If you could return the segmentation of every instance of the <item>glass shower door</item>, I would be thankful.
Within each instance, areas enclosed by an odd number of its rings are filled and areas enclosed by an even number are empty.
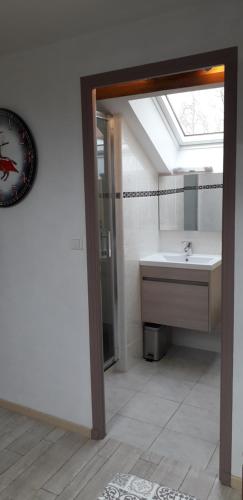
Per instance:
[[[104,366],[105,370],[117,360],[116,351],[116,286],[115,251],[115,207],[113,161],[113,143],[111,119],[99,113],[97,116],[97,134],[96,138],[97,146],[97,169],[98,185],[99,207],[100,256],[101,289],[102,297],[103,344]]]

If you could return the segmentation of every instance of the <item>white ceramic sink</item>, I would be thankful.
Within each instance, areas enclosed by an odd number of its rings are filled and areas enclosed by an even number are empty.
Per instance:
[[[217,268],[221,263],[221,255],[193,254],[189,256],[183,253],[157,253],[140,259],[140,265],[153,266],[170,267],[187,268],[198,269],[211,270]]]

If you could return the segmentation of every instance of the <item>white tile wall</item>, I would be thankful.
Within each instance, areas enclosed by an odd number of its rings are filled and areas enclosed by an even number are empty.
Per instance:
[[[141,198],[123,198],[123,227],[124,249],[124,266],[125,270],[124,291],[125,312],[124,325],[127,353],[127,368],[133,363],[134,357],[141,357],[142,353],[142,337],[141,320],[140,297],[139,262],[140,258],[154,252],[158,252],[159,242],[158,219],[158,197],[145,197]],[[122,175],[123,191],[133,191],[154,190],[158,190],[158,175],[156,171],[124,122],[122,128]]]
[[[217,254],[221,254],[222,250],[222,232],[212,232],[190,231],[160,231],[159,238],[159,251],[182,252],[182,241],[187,240],[192,241],[194,253]]]
[[[139,258],[160,251],[182,251],[182,241],[187,239],[193,241],[193,251],[197,253],[216,254],[221,253],[221,232],[196,232],[159,230],[158,203],[158,197],[143,197],[139,198],[122,198],[123,228],[124,290],[124,330],[120,331],[123,337],[120,341],[120,369],[128,369],[133,363],[135,358],[142,356],[142,338],[140,296]],[[126,124],[123,119],[122,124],[122,191],[146,191],[158,189],[158,174],[141,147]],[[188,331],[184,329],[173,329],[173,343],[207,350],[220,351],[220,336]]]

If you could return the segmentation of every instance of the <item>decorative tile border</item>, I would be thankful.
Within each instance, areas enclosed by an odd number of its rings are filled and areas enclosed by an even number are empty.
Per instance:
[[[207,185],[192,186],[188,186],[184,187],[184,190],[202,190],[217,189],[221,189],[223,188],[223,184],[205,184]]]
[[[178,188],[161,190],[147,191],[139,191],[123,192],[123,198],[128,198],[149,197],[160,196],[178,193],[182,193],[188,190],[202,190],[217,189],[221,189],[223,188],[223,184],[209,184],[205,185],[193,186],[189,186]]]
[[[158,196],[160,192],[157,190],[153,191],[135,191],[123,192],[123,198],[130,198],[147,197],[151,197]]]
[[[188,186],[179,188],[160,190],[138,191],[124,191],[122,196],[120,192],[112,193],[100,193],[98,198],[104,199],[108,199],[114,197],[117,199],[124,198],[133,198],[150,197],[154,197],[167,195],[171,194],[182,193],[189,190],[202,190],[219,189],[223,189],[223,184],[209,184],[205,185],[193,186]]]
[[[168,189],[164,190],[160,190],[159,192],[159,196],[167,195],[172,194],[180,193],[184,193],[185,189],[186,188],[182,187],[180,188]]]

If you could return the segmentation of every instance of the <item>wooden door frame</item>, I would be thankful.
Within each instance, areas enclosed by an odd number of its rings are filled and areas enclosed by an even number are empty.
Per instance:
[[[222,327],[221,350],[222,354],[221,369],[220,439],[220,481],[229,486],[231,481],[232,421],[233,364],[234,304],[234,263],[235,241],[235,193],[236,147],[237,100],[237,47],[232,47],[215,51],[123,69],[82,77],[81,84],[83,147],[85,201],[87,250],[89,318],[92,406],[93,423],[92,434],[92,439],[101,439],[106,435],[105,420],[103,354],[102,321],[100,279],[99,249],[98,202],[96,159],[96,121],[95,117],[96,105],[96,90],[106,87],[109,96],[109,86],[112,94],[112,88],[119,84],[120,86],[147,81],[151,82],[158,77],[177,74],[221,65],[225,66],[225,81],[224,162],[223,219],[222,244]]]

